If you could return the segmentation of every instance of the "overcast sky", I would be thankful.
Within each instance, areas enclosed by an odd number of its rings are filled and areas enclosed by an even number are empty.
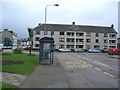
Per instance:
[[[12,30],[17,33],[19,39],[20,38],[27,38],[28,36],[27,28],[29,27],[34,28],[39,23],[44,23],[45,21],[45,6],[49,4],[59,4],[59,6],[58,7],[52,6],[48,6],[47,9],[47,23],[58,24],[72,24],[73,20],[77,25],[90,25],[107,26],[111,26],[111,24],[114,24],[115,29],[118,33],[118,1],[120,0],[3,0],[1,1],[0,2],[0,24],[1,30],[5,29],[6,28],[10,30]]]

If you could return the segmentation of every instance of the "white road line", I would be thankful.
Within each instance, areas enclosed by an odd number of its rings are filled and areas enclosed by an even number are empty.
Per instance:
[[[103,73],[109,76],[114,77],[116,77],[106,72]]]
[[[95,67],[94,69],[99,70],[97,71],[101,71],[101,69]]]
[[[104,66],[109,67],[108,65],[101,63],[97,61],[94,61],[94,62]]]
[[[78,67],[76,65],[72,65],[76,68]]]
[[[68,64],[68,62],[65,63]]]
[[[87,63],[83,61],[84,65],[85,64]]]
[[[78,66],[80,68],[81,68],[79,64]]]
[[[89,64],[88,65],[88,66],[93,67],[93,65]]]

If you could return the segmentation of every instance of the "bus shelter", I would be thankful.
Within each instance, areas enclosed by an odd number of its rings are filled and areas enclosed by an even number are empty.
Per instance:
[[[40,39],[39,42],[40,43],[39,46],[39,64],[51,64],[49,65],[53,64],[54,56],[54,38],[46,37],[44,37]]]

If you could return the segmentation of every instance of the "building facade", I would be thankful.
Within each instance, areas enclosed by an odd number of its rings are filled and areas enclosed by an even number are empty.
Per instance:
[[[39,48],[39,40],[43,37],[53,37],[55,42],[55,49],[66,48],[72,49],[79,48],[87,49],[92,48],[107,48],[112,47],[117,48],[117,33],[114,29],[114,27],[112,24],[110,27],[96,26],[89,26],[79,25],[75,25],[75,23],[74,21],[71,25],[57,24],[46,24],[47,30],[47,35],[44,35],[44,30],[45,24],[39,24],[37,27],[33,28],[33,48]]]
[[[1,38],[0,39],[0,44],[3,44],[4,47],[17,47],[17,34],[15,32],[11,31],[7,30],[9,29],[4,29],[4,31],[1,31],[0,34]]]

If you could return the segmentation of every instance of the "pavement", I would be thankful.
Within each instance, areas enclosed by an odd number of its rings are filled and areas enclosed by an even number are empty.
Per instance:
[[[55,58],[54,63],[53,65],[38,65],[37,67],[31,75],[24,81],[20,87],[21,88],[69,88],[69,85],[62,69],[60,65],[58,60],[56,59]]]
[[[21,86],[21,85],[27,77],[27,76],[16,74],[3,72],[0,72],[0,81],[1,81],[12,84],[18,87]]]

